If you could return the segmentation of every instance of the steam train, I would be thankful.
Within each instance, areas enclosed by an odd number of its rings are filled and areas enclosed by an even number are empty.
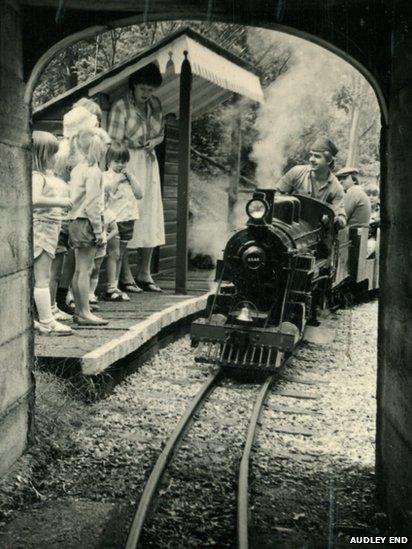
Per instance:
[[[191,327],[191,340],[193,345],[198,345],[197,362],[217,363],[230,373],[253,374],[270,374],[281,364],[284,356],[291,353],[301,338],[307,324],[318,325],[317,309],[339,307],[348,295],[377,289],[378,283],[378,250],[371,251],[368,245],[368,228],[354,228],[338,230],[335,223],[335,213],[329,205],[307,196],[275,196],[275,190],[256,190],[246,206],[248,220],[245,228],[235,233],[227,242],[222,260],[218,260],[216,268],[217,293],[208,297],[206,316],[194,322]]]

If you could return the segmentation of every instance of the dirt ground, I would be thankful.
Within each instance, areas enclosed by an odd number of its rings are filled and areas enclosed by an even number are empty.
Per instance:
[[[166,348],[118,387],[111,396],[93,404],[85,404],[72,386],[44,372],[37,372],[37,442],[0,483],[0,548],[121,548],[133,510],[144,483],[165,440],[188,403],[212,368],[195,366],[187,337]],[[384,535],[384,518],[375,504],[374,456],[377,302],[370,302],[333,315],[326,323],[335,336],[331,342],[321,345],[305,343],[287,366],[291,375],[321,380],[317,385],[304,386],[288,381],[286,387],[316,393],[317,399],[286,403],[292,410],[279,416],[279,397],[272,393],[261,419],[261,427],[255,449],[251,474],[253,541],[252,546],[289,548],[349,547],[349,535]],[[221,397],[217,404],[222,408],[209,415],[208,422],[220,421],[222,440],[203,444],[201,451],[193,453],[178,476],[188,490],[194,515],[232,524],[233,513],[223,513],[234,487],[225,472],[226,435],[232,428],[228,410],[239,410],[243,392],[236,391],[237,406]],[[151,526],[146,535],[147,546],[155,546],[159,539],[164,547],[236,546],[226,528],[210,529],[210,524],[203,524],[201,533],[180,514],[183,506],[174,485],[166,484],[171,503],[160,532]],[[194,470],[201,472],[212,462],[216,489],[221,495],[218,506],[212,498],[205,505],[190,485]],[[276,432],[275,428],[282,421],[295,428],[299,434],[292,435]],[[302,413],[292,413],[298,407]],[[213,530],[221,532],[217,538]]]

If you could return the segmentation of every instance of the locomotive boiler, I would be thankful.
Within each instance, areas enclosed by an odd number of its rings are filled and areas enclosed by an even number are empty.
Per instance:
[[[328,205],[306,196],[274,196],[274,190],[257,190],[246,206],[248,221],[245,228],[235,233],[226,244],[222,259],[217,262],[216,273],[217,293],[208,297],[206,317],[193,322],[191,329],[191,337],[193,345],[199,345],[197,361],[216,363],[227,370],[245,373],[271,373],[281,362],[284,355],[291,352],[299,341],[308,322],[317,324],[316,309],[327,302],[331,303],[336,297],[337,290],[347,278],[348,253],[349,243],[347,229],[339,231],[334,227],[335,213]]]

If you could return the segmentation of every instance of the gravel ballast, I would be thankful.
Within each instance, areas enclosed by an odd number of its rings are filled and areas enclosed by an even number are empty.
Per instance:
[[[373,531],[377,515],[374,499],[374,463],[377,302],[369,302],[330,316],[324,324],[337,334],[332,342],[323,346],[304,343],[287,365],[287,378],[280,389],[316,398],[298,399],[275,395],[278,385],[272,390],[261,418],[261,425],[253,455],[251,482],[253,540],[262,547],[299,547],[303,538],[322,548],[330,535],[329,522],[334,522],[332,534],[338,543],[344,543],[351,529]],[[63,383],[38,371],[38,442],[0,484],[0,516],[6,541],[13,538],[13,520],[21,517],[23,509],[30,520],[30,509],[34,504],[37,510],[55,500],[74,499],[121,505],[125,516],[115,524],[123,540],[133,508],[161,449],[191,399],[212,370],[210,366],[194,364],[194,352],[187,337],[167,347],[119,386],[109,398],[88,406],[68,394]],[[157,506],[157,513],[144,532],[145,547],[179,547],[234,546],[234,501],[237,467],[250,413],[258,387],[227,382],[213,394],[193,425],[161,487],[162,499]],[[275,426],[284,425],[297,431],[293,434],[275,432]],[[101,547],[101,537],[88,543],[87,547]],[[298,383],[299,379],[311,379],[313,384]],[[27,547],[37,547],[28,540]]]

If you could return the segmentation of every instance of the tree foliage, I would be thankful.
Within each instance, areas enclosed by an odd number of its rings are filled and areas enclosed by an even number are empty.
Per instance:
[[[286,35],[265,30],[218,23],[167,21],[114,29],[75,44],[56,55],[42,75],[34,93],[33,104],[38,106],[79,84],[86,81],[135,55],[181,27],[188,26],[217,43],[250,64],[259,76],[263,87],[269,92],[278,81],[282,84],[297,69],[301,70],[303,41]],[[337,159],[337,166],[344,165],[351,145],[349,137],[355,109],[359,110],[356,158],[361,166],[376,165],[379,160],[379,107],[371,89],[363,78],[349,65],[346,71],[333,70],[333,64],[328,62],[333,74],[326,67],[324,77],[327,87],[315,82],[307,87],[308,96],[298,107],[302,112],[299,126],[285,138],[283,170],[307,160],[307,148],[318,133],[328,133],[341,149]],[[242,125],[241,173],[250,178],[254,177],[256,166],[252,153],[256,142],[262,137],[256,124],[261,109],[258,105],[238,98],[234,98],[193,122],[192,145],[204,155],[227,167],[230,152],[231,120],[241,110]],[[222,172],[203,158],[192,154],[192,166],[199,174],[215,176]],[[298,86],[291,90],[291,94],[302,93]]]

